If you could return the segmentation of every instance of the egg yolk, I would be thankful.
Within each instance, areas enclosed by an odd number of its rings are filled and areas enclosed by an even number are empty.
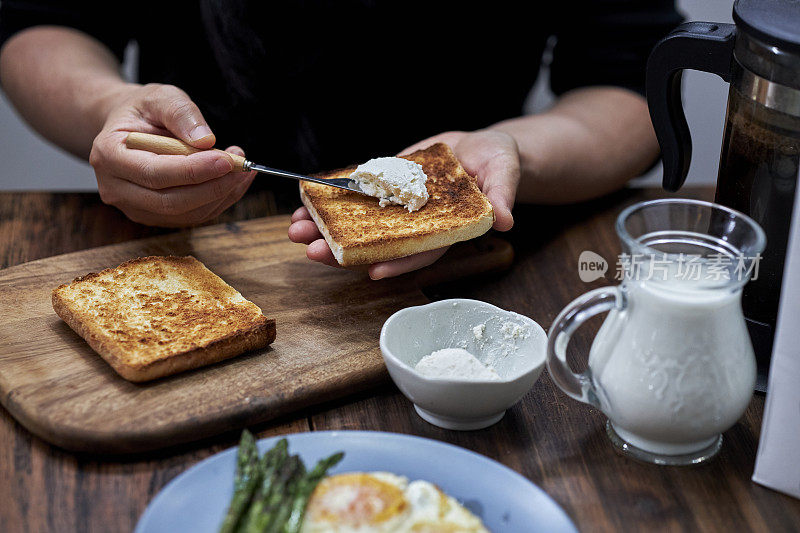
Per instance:
[[[324,479],[316,488],[310,500],[307,512],[313,522],[326,522],[339,525],[347,525],[355,527],[378,524],[402,513],[408,505],[401,489],[393,485],[363,473],[353,473],[351,474],[342,474]]]

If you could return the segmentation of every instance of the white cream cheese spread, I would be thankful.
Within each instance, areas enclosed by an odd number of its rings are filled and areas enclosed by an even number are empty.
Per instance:
[[[446,348],[434,352],[424,357],[416,364],[415,369],[418,373],[426,377],[452,379],[466,381],[501,381],[500,376],[494,369],[481,363],[474,355],[461,348]]]
[[[366,194],[379,198],[381,208],[391,203],[403,205],[411,212],[418,210],[427,203],[429,197],[426,186],[427,177],[419,164],[402,158],[394,157],[382,157],[372,159],[361,165],[349,176],[351,180],[355,181]]]

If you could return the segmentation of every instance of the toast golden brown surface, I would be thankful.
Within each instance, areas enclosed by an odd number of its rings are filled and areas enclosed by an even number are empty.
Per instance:
[[[274,320],[266,318],[259,307],[251,302],[193,257],[151,256],[131,260],[116,267],[83,276],[52,291],[52,302],[55,312],[123,377],[131,381],[146,381],[220,361],[253,349],[262,348],[274,341],[276,333]]]
[[[409,213],[402,204],[380,207],[377,198],[310,182],[300,182],[301,198],[340,264],[346,266],[380,262],[446,246],[482,235],[491,228],[494,218],[491,204],[478,188],[476,180],[465,171],[447,144],[438,143],[403,157],[421,164],[428,179],[426,185],[430,198],[420,210]],[[356,169],[353,167],[316,175],[323,178],[335,178],[346,177]]]

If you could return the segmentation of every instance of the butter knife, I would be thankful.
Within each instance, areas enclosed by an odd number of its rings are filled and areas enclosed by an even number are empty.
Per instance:
[[[272,168],[254,163],[241,156],[220,150],[212,149],[227,155],[231,160],[234,172],[245,172],[253,170],[268,175],[312,182],[348,190],[361,194],[365,194],[354,181],[347,178],[334,178],[324,179],[290,172]],[[159,135],[139,132],[129,132],[126,139],[126,146],[130,149],[142,150],[161,155],[190,155],[204,150],[196,148],[178,139]]]

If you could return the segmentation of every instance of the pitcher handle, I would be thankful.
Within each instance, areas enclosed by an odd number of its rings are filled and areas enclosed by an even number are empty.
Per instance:
[[[589,370],[579,374],[573,372],[567,363],[566,358],[567,348],[572,335],[584,322],[595,315],[615,309],[622,310],[625,306],[625,295],[618,285],[593,290],[581,296],[574,300],[562,310],[553,323],[548,336],[547,353],[547,367],[551,377],[558,387],[571,397],[594,406],[602,410]]]

